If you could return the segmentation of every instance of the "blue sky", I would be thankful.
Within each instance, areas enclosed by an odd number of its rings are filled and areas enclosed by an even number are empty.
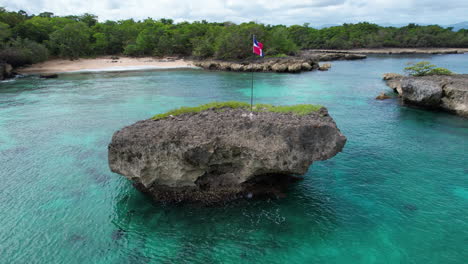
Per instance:
[[[377,23],[386,23],[399,24],[412,22],[424,24],[437,24],[446,25],[468,20],[468,0],[422,0],[418,1],[414,0],[300,0],[296,1],[280,0],[127,0],[123,1],[119,0],[0,0],[0,5],[10,10],[24,10],[28,12],[37,14],[46,11],[52,12],[58,15],[81,14],[86,12],[98,15],[100,21],[110,19],[115,20],[131,18],[142,19],[149,17],[156,18],[171,18],[178,22],[184,20],[191,21],[205,19],[209,21],[232,21],[238,23],[242,22],[255,21],[268,24],[302,24],[307,22],[314,26],[330,24],[352,23],[366,21]]]

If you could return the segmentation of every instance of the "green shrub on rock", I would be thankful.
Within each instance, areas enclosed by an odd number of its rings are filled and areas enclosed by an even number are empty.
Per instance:
[[[408,63],[409,66],[404,69],[406,73],[412,76],[420,76],[439,75],[451,75],[454,73],[449,70],[445,68],[438,67],[435,65],[427,61],[420,61],[422,62],[412,63]]]

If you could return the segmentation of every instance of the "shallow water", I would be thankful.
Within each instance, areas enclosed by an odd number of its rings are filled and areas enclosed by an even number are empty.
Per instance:
[[[109,171],[107,163],[107,146],[114,131],[126,125],[179,106],[190,106],[217,100],[250,100],[250,74],[179,70],[113,73],[65,74],[58,79],[44,80],[30,77],[0,84],[0,263],[422,263],[468,263],[468,120],[445,113],[431,112],[400,106],[396,99],[378,101],[373,98],[382,91],[390,91],[381,80],[382,73],[400,71],[408,61],[426,59],[460,73],[468,73],[468,54],[463,55],[374,56],[362,61],[333,62],[333,68],[328,72],[312,72],[295,75],[266,73],[255,73],[255,100],[260,103],[288,104],[313,103],[325,105],[348,140],[343,152],[330,160],[313,164],[303,181],[291,187],[287,197],[281,200],[241,201],[214,208],[154,205],[136,190],[122,177]]]

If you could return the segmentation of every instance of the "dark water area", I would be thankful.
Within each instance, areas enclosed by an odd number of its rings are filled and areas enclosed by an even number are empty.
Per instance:
[[[459,73],[468,73],[468,54],[460,55],[372,56],[365,60],[333,62],[330,71],[293,74],[255,73],[255,100],[259,103],[286,104],[308,103],[325,105],[348,140],[343,152],[329,160],[314,163],[303,180],[291,186],[284,199],[244,200],[217,207],[156,205],[134,189],[124,177],[110,172],[107,162],[107,146],[114,132],[124,126],[180,106],[192,106],[213,101],[239,100],[249,102],[251,74],[192,70],[66,74],[57,79],[46,80],[30,77],[0,83],[0,263],[422,263],[468,263],[468,119],[441,112],[426,111],[399,105],[397,98],[378,102],[373,98],[383,91],[391,92],[380,78],[384,72],[400,72],[408,61],[426,60]]]

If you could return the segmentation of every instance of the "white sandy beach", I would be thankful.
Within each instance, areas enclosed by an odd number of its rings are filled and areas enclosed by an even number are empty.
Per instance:
[[[187,68],[193,68],[193,62],[181,59],[160,59],[149,57],[136,58],[128,57],[121,57],[117,60],[112,60],[110,56],[106,57],[99,57],[97,58],[72,60],[55,59],[21,68],[17,70],[20,74],[58,73],[73,72],[86,72],[109,71],[128,71],[139,70],[162,69]]]

